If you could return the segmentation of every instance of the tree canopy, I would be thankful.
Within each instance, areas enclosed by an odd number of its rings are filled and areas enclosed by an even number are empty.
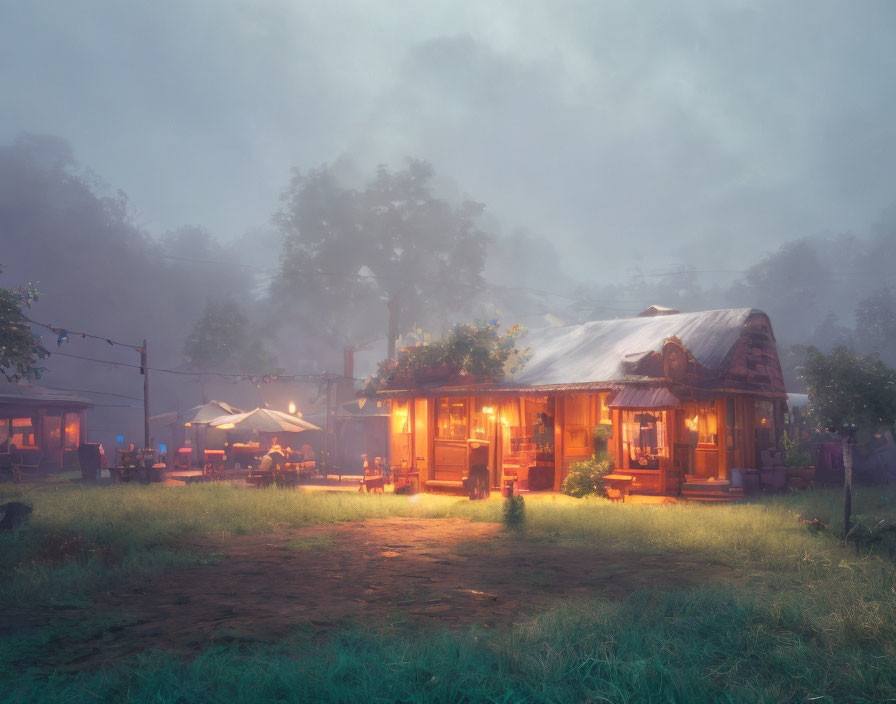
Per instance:
[[[806,350],[806,360],[801,371],[809,393],[810,411],[820,426],[843,437],[854,437],[858,431],[892,425],[896,419],[896,372],[885,365],[877,354],[859,355],[840,345],[827,355],[812,346]]]
[[[856,311],[856,341],[865,351],[878,352],[886,363],[891,364],[896,363],[896,295],[891,287],[882,287],[874,291],[859,302]]]
[[[33,285],[10,289],[0,287],[0,369],[9,382],[25,379],[39,378],[42,371],[41,367],[37,366],[39,360],[48,356],[47,350],[42,346],[32,332],[27,318],[23,309],[29,307],[38,297],[38,291]]]
[[[286,237],[279,275],[272,286],[272,295],[317,332],[340,344],[355,344],[385,331],[388,341],[388,357],[394,356],[394,342],[403,329],[443,321],[447,315],[467,310],[484,285],[482,275],[488,239],[477,224],[485,206],[467,199],[456,205],[436,196],[433,182],[435,173],[430,163],[410,159],[404,169],[394,172],[382,165],[361,191],[342,186],[331,168],[323,167],[304,175],[296,173],[283,198],[284,204],[275,219]]]
[[[220,301],[214,300],[208,301],[202,315],[186,339],[184,347],[184,358],[189,367],[204,371],[241,372],[252,374],[268,374],[276,372],[276,361],[269,351],[260,332],[250,322],[234,299],[226,298]]]

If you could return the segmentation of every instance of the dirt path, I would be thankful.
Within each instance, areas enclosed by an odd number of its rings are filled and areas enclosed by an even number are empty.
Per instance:
[[[692,585],[735,578],[735,571],[682,554],[637,555],[584,546],[526,540],[505,534],[499,525],[455,519],[405,519],[397,518],[283,531],[268,535],[207,539],[193,545],[198,549],[227,555],[215,565],[171,571],[120,587],[83,615],[100,617],[111,609],[128,615],[129,624],[106,632],[70,660],[69,667],[89,666],[155,647],[188,656],[216,642],[235,640],[274,642],[302,627],[324,632],[347,622],[377,625],[399,622],[435,622],[450,626],[471,623],[491,626],[511,621],[570,597],[593,594],[619,599],[631,590],[648,585]]]

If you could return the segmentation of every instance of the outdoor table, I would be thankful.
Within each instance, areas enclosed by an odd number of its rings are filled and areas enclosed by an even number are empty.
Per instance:
[[[608,484],[610,489],[618,495],[614,496],[610,495],[608,490],[608,498],[619,500],[623,500],[629,493],[634,477],[630,475],[620,474],[609,474],[602,477]]]
[[[168,471],[165,475],[167,479],[177,480],[184,483],[189,483],[193,481],[204,481],[205,477],[205,474],[203,470],[194,470],[180,470]]]

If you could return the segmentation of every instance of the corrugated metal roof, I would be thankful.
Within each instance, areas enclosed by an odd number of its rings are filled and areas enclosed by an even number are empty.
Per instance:
[[[674,409],[680,406],[679,400],[667,389],[662,387],[652,388],[627,387],[622,389],[607,406],[611,408],[630,409]]]
[[[722,370],[749,317],[756,309],[742,308],[590,322],[570,327],[556,327],[530,331],[520,344],[531,349],[531,357],[521,370],[507,381],[513,384],[538,386],[619,381],[632,378],[623,370],[622,362],[632,362],[652,352],[661,353],[664,342],[671,337],[677,337],[700,365],[709,370]]]

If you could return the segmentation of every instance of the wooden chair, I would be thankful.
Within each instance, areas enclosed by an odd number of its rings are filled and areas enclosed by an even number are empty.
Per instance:
[[[38,449],[24,448],[11,451],[11,454],[17,463],[20,470],[21,474],[32,473],[36,473],[41,467],[44,457],[44,452]]]
[[[18,461],[11,453],[0,454],[0,477],[7,477],[14,483],[20,483],[22,478],[21,467]]]
[[[256,465],[255,469],[249,472],[246,482],[259,488],[263,488],[271,485],[274,481],[274,472],[275,464],[271,455],[281,453],[272,453],[260,458],[256,458]]]
[[[204,463],[203,470],[204,476],[207,481],[215,481],[224,479],[224,472],[225,452],[222,450],[204,450]]]
[[[381,458],[377,457],[372,467],[367,459],[367,455],[362,455],[363,459],[363,477],[360,481],[359,486],[359,492],[365,492],[370,493],[376,491],[383,493],[385,480],[380,463]]]

